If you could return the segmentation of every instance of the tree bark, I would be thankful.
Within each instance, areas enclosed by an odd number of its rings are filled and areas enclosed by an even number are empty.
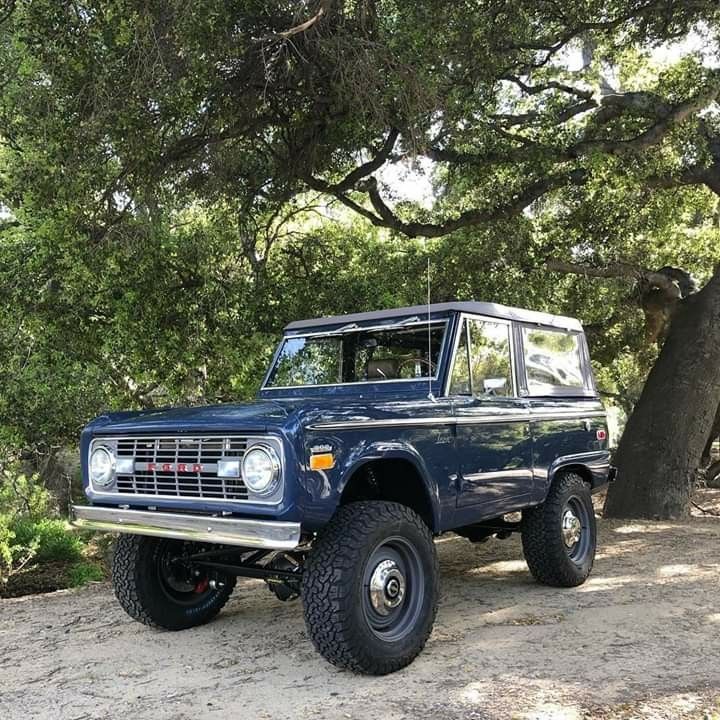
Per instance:
[[[717,409],[716,414],[701,457],[701,464],[703,468],[710,464],[711,460],[712,447],[715,441],[720,435],[720,404]]]
[[[656,364],[651,371],[640,398],[622,436],[616,457],[619,478],[609,491],[605,511],[606,516],[620,518],[648,518],[669,519],[687,516],[693,483],[720,399],[720,267],[710,281],[700,292],[682,301]]]

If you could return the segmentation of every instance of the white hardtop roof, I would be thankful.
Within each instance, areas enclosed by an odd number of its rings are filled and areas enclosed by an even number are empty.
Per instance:
[[[317,328],[332,330],[334,325],[340,327],[352,323],[383,322],[389,320],[417,315],[421,319],[426,318],[429,311],[432,316],[445,315],[455,312],[474,314],[573,331],[582,332],[582,325],[577,319],[569,317],[531,310],[510,307],[494,303],[471,301],[457,301],[413,306],[336,316],[331,316],[290,322],[284,329],[292,332]]]

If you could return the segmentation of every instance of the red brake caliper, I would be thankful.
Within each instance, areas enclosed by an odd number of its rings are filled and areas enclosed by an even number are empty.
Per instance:
[[[194,592],[200,594],[206,591],[209,585],[209,581],[207,577],[205,577],[198,581],[195,587]]]

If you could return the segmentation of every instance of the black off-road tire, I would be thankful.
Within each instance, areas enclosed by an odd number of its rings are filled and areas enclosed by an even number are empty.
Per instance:
[[[544,503],[523,512],[522,529],[522,545],[525,558],[531,573],[538,582],[555,587],[574,587],[583,583],[589,575],[592,568],[596,550],[597,530],[590,489],[581,476],[572,472],[565,472],[554,480]],[[570,548],[563,537],[563,515],[569,507],[581,518],[582,530],[577,546]]]
[[[236,581],[235,577],[222,577],[223,586],[213,589],[209,587],[195,597],[189,592],[186,599],[179,594],[176,600],[163,584],[159,569],[161,555],[167,548],[169,543],[180,542],[152,537],[122,534],[116,541],[112,565],[112,579],[116,596],[121,606],[132,618],[149,626],[169,630],[180,630],[204,624],[216,616],[226,603],[234,588]]]
[[[304,616],[309,635],[317,650],[332,664],[357,672],[374,675],[384,675],[406,667],[421,652],[431,632],[436,614],[439,591],[439,576],[437,556],[430,530],[419,516],[406,506],[394,502],[366,501],[348,504],[340,509],[316,541],[306,562],[302,585]],[[383,560],[385,551],[398,559],[396,567],[404,568],[405,591],[401,604],[390,611],[391,621],[375,614],[369,589]],[[399,629],[378,628],[378,622],[396,622]],[[404,552],[408,559],[401,560]]]

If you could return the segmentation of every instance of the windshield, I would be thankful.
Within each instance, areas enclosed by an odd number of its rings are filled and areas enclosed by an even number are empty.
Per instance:
[[[266,387],[287,387],[401,380],[425,379],[436,376],[440,353],[446,329],[446,321],[429,323],[416,323],[406,326],[398,325],[386,328],[350,329],[332,334],[322,334],[289,337],[284,339],[275,363],[269,375]]]

